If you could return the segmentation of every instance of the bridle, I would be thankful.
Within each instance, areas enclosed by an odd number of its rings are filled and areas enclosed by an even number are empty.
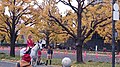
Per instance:
[[[43,42],[41,41],[39,42],[38,40],[38,48],[39,50],[41,46],[39,45]]]

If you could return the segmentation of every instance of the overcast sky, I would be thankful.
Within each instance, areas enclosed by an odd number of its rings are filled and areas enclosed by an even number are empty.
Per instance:
[[[60,10],[61,10],[60,13],[63,13],[67,10],[72,9],[68,6],[63,4],[64,3],[59,2],[57,5]],[[37,1],[41,3],[42,1],[43,0],[39,0]],[[73,3],[72,2],[72,4],[73,4]],[[74,4],[75,4],[75,3],[74,2]]]
[[[62,4],[64,3],[59,2],[57,5],[60,11],[60,13],[64,15],[64,14],[66,10],[70,10],[71,8],[69,6]],[[77,2],[74,0],[72,1],[72,5],[77,6]],[[85,5],[87,2],[87,0],[85,0]],[[42,0],[39,0],[37,1],[42,2]],[[66,0],[66,1],[67,1],[68,0]]]
[[[61,14],[64,15],[65,15],[65,11],[68,10],[72,9],[68,6],[63,4],[64,3],[59,2],[57,5],[59,9]],[[71,4],[75,6],[77,6],[77,2],[73,0]],[[6,9],[5,14],[9,15],[8,8],[7,6]],[[42,0],[36,0],[41,3],[42,3]],[[85,0],[85,3],[87,3],[87,0]],[[36,6],[35,7],[36,9]]]

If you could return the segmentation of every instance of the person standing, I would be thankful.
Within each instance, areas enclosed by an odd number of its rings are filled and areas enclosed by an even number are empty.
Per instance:
[[[38,59],[37,64],[40,65],[41,63],[41,58],[42,52],[41,51],[43,50],[38,50]]]
[[[48,46],[47,53],[47,58],[45,66],[46,65],[48,64],[48,59],[50,62],[50,66],[52,61],[53,50],[51,46]]]

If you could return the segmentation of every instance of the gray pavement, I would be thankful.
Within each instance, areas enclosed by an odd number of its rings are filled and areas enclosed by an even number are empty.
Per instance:
[[[85,57],[83,53],[83,60],[86,61],[93,60],[91,61],[104,62],[111,62],[112,59],[110,55],[99,55],[99,53],[97,57],[95,54],[91,54],[87,53]],[[76,59],[76,54],[72,54],[72,53],[65,54],[62,52],[58,53],[54,53],[53,55],[53,58],[57,58],[62,59],[65,57],[69,57],[70,59],[75,61]],[[7,50],[0,50],[0,53],[5,53],[9,54],[9,51]],[[47,57],[47,54],[44,52],[42,52],[42,57],[45,58]],[[17,50],[15,54],[18,55],[20,54],[19,49],[18,52]]]
[[[12,62],[2,61],[0,61],[0,67],[15,67],[15,64],[17,63]],[[36,66],[39,67],[57,67],[59,66],[48,65],[50,66],[41,65]]]
[[[88,61],[91,60],[89,61],[103,62],[111,62],[112,60],[111,54],[105,54],[107,55],[103,54],[105,55],[101,54],[96,54],[98,55],[94,54],[86,53],[86,56],[83,52],[83,59],[84,61]],[[54,51],[53,58],[63,59],[65,57],[69,57],[70,59],[75,61],[76,59],[76,53],[66,53],[66,54],[63,52],[58,52]],[[1,50],[0,48],[0,53],[5,53],[9,54],[9,50],[7,49]],[[45,51],[42,51],[42,57],[45,58],[47,57],[47,55]],[[18,55],[20,54],[20,51],[18,50],[16,50],[15,54]],[[116,60],[120,59],[120,57],[115,59],[118,59]]]
[[[15,63],[9,62],[4,62],[0,61],[0,67],[15,67]]]

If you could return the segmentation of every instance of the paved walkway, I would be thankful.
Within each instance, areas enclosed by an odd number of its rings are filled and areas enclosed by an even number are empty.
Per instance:
[[[15,64],[17,63],[12,62],[2,61],[0,61],[0,67],[15,67]],[[61,67],[61,66],[49,65],[48,66],[44,65],[40,65],[36,67]]]

